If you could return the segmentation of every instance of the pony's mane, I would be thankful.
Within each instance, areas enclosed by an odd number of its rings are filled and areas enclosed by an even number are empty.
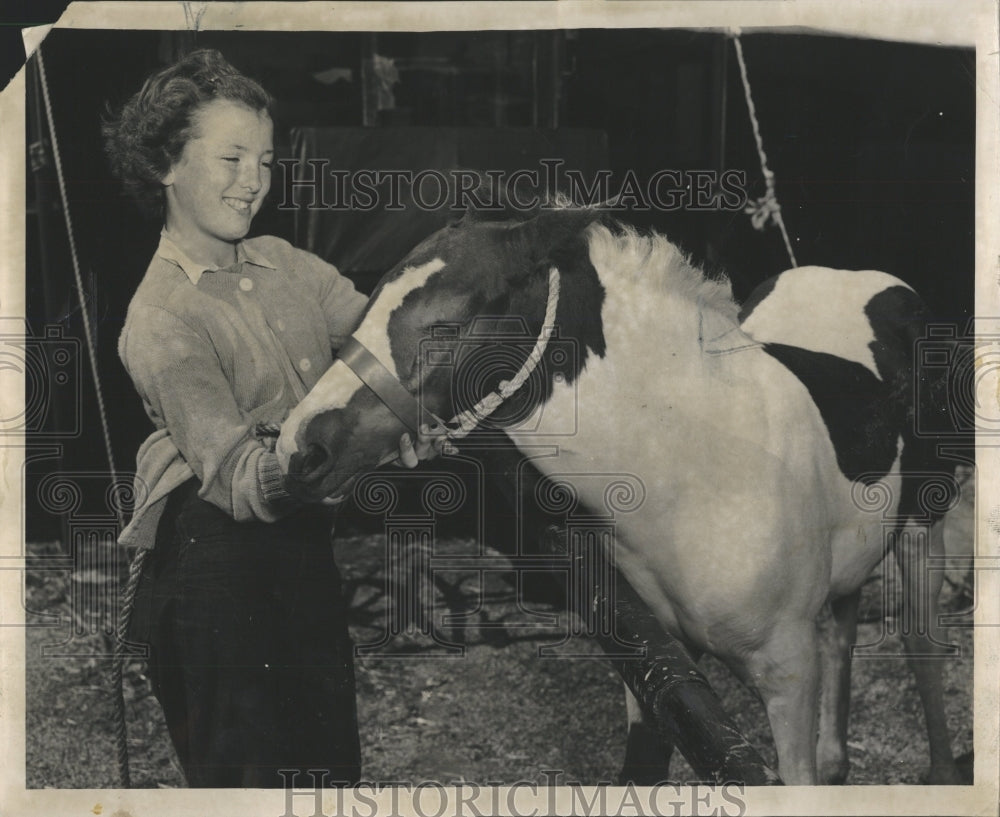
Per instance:
[[[727,277],[710,278],[701,270],[692,264],[684,253],[664,236],[655,232],[642,234],[632,226],[616,222],[613,229],[597,221],[589,227],[588,238],[591,258],[596,267],[614,270],[616,275],[627,281],[635,281],[661,292],[680,295],[702,306],[716,310],[736,322],[739,309],[733,298],[730,281]]]

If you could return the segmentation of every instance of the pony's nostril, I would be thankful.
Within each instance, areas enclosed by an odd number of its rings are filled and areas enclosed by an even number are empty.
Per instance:
[[[317,443],[310,443],[307,448],[305,455],[302,461],[302,472],[309,473],[314,471],[324,464],[329,459],[329,453],[324,447]]]

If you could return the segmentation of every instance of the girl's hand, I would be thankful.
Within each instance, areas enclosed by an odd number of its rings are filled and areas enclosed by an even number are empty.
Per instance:
[[[423,423],[419,428],[416,444],[408,433],[403,434],[400,440],[399,457],[396,463],[402,467],[415,468],[420,460],[430,460],[442,453],[455,453],[455,447],[448,441],[446,428],[442,425],[436,425],[432,428]]]
[[[400,439],[399,456],[391,462],[398,467],[415,468],[420,460],[430,460],[442,453],[453,454],[457,452],[457,448],[450,443],[446,435],[448,430],[442,425],[436,425],[432,428],[424,424],[419,427],[417,441],[414,445],[409,433],[404,433]],[[345,501],[353,492],[353,483],[347,492],[320,500],[321,504],[328,506],[336,506]]]

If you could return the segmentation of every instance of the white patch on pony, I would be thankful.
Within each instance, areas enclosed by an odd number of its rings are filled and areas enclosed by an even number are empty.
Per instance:
[[[707,278],[701,270],[691,264],[687,256],[664,236],[656,233],[643,235],[628,225],[620,225],[617,235],[602,225],[591,226],[588,238],[591,262],[597,270],[613,271],[613,279],[606,280],[607,274],[601,276],[603,285],[617,287],[629,285],[634,297],[655,297],[668,294],[686,297],[736,322],[739,307],[733,300],[730,282],[726,277]]]
[[[322,412],[344,408],[350,400],[364,385],[354,372],[340,360],[335,360],[333,364],[324,374],[305,397],[290,413],[282,425],[282,430],[277,442],[275,451],[283,473],[287,473],[291,455],[299,450],[298,435],[316,415]]]
[[[430,277],[445,267],[445,261],[439,257],[417,267],[408,267],[395,279],[384,286],[376,299],[370,306],[365,318],[353,335],[359,341],[399,380],[400,375],[396,368],[391,351],[388,327],[392,313],[400,306],[407,295],[425,285]]]
[[[893,276],[879,271],[846,271],[814,266],[791,269],[778,278],[775,287],[753,310],[743,324],[743,329],[757,341],[779,343],[832,355],[861,364],[880,377],[870,345],[876,339],[864,310],[869,301],[879,293],[893,286],[909,286]]]
[[[738,306],[733,299],[728,278],[706,278],[677,246],[660,234],[641,235],[626,225],[614,233],[597,223],[588,230],[589,257],[606,292],[601,317],[607,349],[604,359],[591,352],[579,380],[573,384],[557,384],[539,419],[535,417],[523,426],[538,429],[538,434],[569,435],[580,421],[583,407],[616,404],[616,413],[607,412],[615,428],[628,429],[633,421],[645,422],[651,413],[661,409],[658,396],[669,396],[673,370],[702,366],[704,344],[730,332],[739,335]],[[559,443],[564,453],[576,447],[577,440],[564,439]],[[612,399],[604,390],[610,390],[622,400]],[[703,339],[701,330],[711,329]]]
[[[314,386],[309,393],[292,411],[284,422],[276,447],[276,454],[283,472],[287,473],[290,458],[299,448],[299,434],[315,416],[321,413],[344,408],[364,384],[351,369],[338,359],[333,364]],[[384,286],[376,301],[372,304],[354,335],[388,370],[398,377],[391,353],[387,328],[390,316],[410,292],[425,285],[429,277],[443,268],[446,262],[437,258],[420,266],[407,268],[396,279]]]

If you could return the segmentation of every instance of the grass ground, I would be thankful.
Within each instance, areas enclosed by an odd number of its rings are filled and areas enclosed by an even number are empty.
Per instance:
[[[461,658],[434,656],[439,647],[426,637],[401,634],[377,655],[360,658],[356,664],[365,778],[386,781],[552,782],[552,770],[560,770],[563,782],[595,783],[614,780],[624,753],[625,713],[620,681],[592,644],[582,639],[571,645],[578,657],[538,658],[538,648],[563,632],[563,626],[530,629],[535,613],[552,612],[541,605],[518,607],[514,589],[499,571],[488,573],[481,587],[477,573],[456,571],[436,588],[436,630],[465,649]],[[78,657],[55,656],[73,621],[74,583],[66,571],[29,571],[25,599],[31,623],[51,625],[27,628],[27,781],[30,788],[114,787],[118,786],[109,695],[109,662],[99,633],[72,639]],[[887,639],[871,656],[855,661],[850,740],[851,784],[918,783],[928,755],[916,688],[895,639]],[[130,663],[125,686],[133,780],[137,787],[177,787],[185,784],[140,662]],[[376,534],[360,533],[339,539],[338,557],[352,600],[352,631],[356,644],[376,643],[387,630],[384,539]],[[948,635],[962,653],[944,663],[948,713],[956,755],[972,749],[972,630],[955,628]],[[707,659],[702,668],[744,734],[774,763],[773,749],[761,704],[718,663]],[[471,541],[452,537],[437,542],[438,553],[469,553]],[[884,625],[879,614],[859,634],[860,643],[876,642]],[[882,585],[878,579],[866,587],[866,607],[879,611]],[[444,614],[472,609],[468,627],[459,629],[444,622]],[[947,583],[943,604],[952,611],[969,604]],[[671,776],[684,781],[691,774],[682,758],[675,758]],[[35,545],[32,552],[56,551],[55,545]]]

